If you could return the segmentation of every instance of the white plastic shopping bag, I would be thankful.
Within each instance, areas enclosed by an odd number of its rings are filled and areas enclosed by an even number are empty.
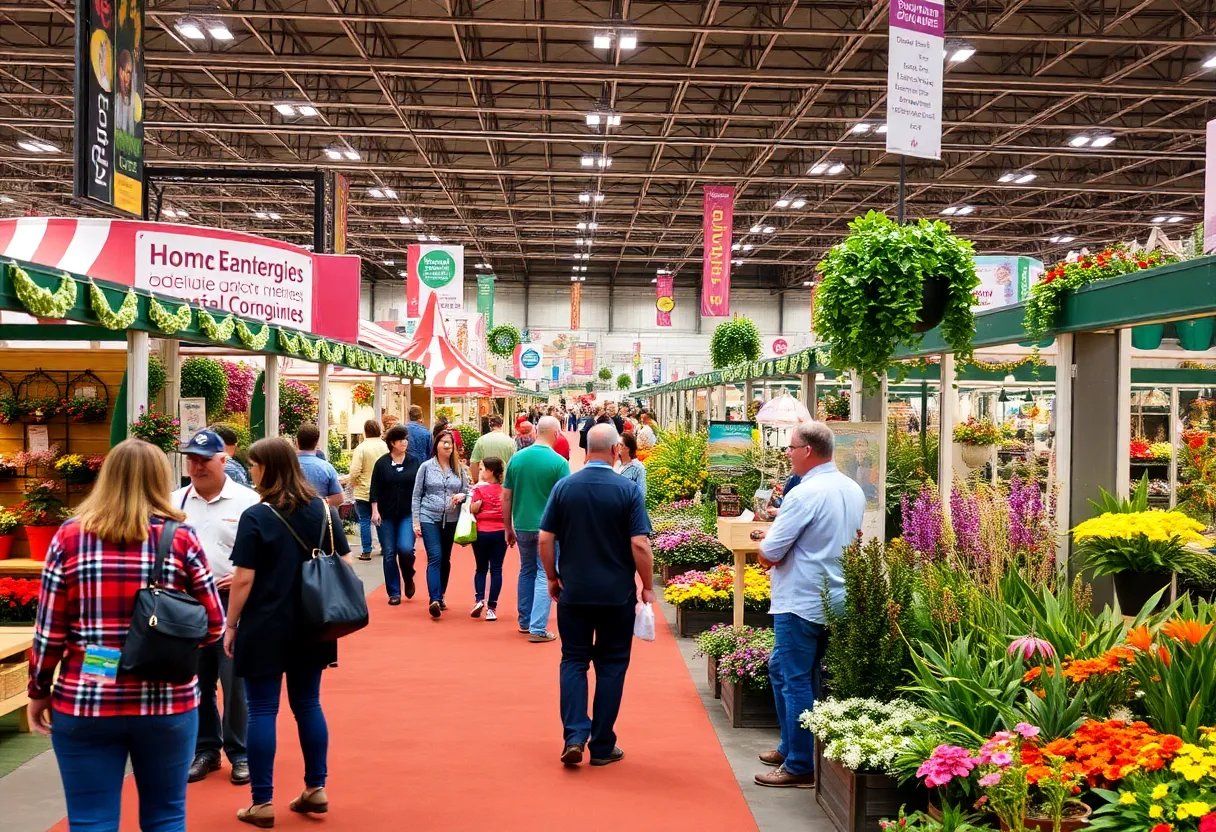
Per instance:
[[[647,641],[654,641],[656,636],[655,627],[655,616],[651,603],[640,603],[636,609],[633,634],[637,638]]]

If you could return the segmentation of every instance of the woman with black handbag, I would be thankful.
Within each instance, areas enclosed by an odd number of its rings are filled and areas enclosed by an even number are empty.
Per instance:
[[[128,439],[109,451],[93,489],[72,518],[64,522],[50,544],[43,572],[30,668],[28,721],[35,732],[50,734],[65,792],[70,827],[118,830],[123,782],[129,756],[139,794],[141,829],[184,832],[187,777],[197,735],[199,691],[194,675],[200,644],[214,643],[223,632],[223,609],[199,539],[170,500],[172,473],[164,453],[144,440]],[[188,638],[163,637],[151,619],[154,613],[192,633]]]
[[[284,675],[287,681],[288,700],[297,723],[305,764],[305,791],[289,805],[293,812],[321,814],[329,811],[326,793],[328,730],[319,699],[322,670],[337,661],[336,642],[324,639],[305,608],[303,567],[316,553],[339,556],[350,565],[349,546],[336,511],[317,496],[302,473],[294,448],[283,438],[266,438],[249,447],[250,473],[263,502],[247,510],[241,517],[232,554],[235,569],[229,604],[225,650],[234,658],[235,674],[245,680],[248,715],[247,745],[253,804],[236,815],[242,821],[265,829],[274,826],[273,771],[276,741],[275,727]]]

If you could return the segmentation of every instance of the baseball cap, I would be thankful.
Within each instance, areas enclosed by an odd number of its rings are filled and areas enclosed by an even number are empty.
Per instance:
[[[192,436],[188,443],[179,448],[179,452],[183,454],[191,454],[211,458],[225,450],[225,446],[221,437],[212,430],[206,429],[199,431]]]

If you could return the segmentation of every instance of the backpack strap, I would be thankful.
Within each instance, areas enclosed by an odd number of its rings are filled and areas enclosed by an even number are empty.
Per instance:
[[[149,584],[150,587],[157,587],[162,584],[165,564],[174,538],[177,530],[181,525],[177,520],[165,519],[163,523],[160,537],[158,541],[156,555]]]

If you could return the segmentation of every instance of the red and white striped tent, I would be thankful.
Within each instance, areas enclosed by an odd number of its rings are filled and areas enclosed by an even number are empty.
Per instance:
[[[412,341],[399,356],[420,363],[427,369],[426,383],[435,396],[462,396],[467,395],[498,396],[511,395],[514,391],[512,385],[473,364],[450,343],[437,305],[437,295],[432,294]]]

